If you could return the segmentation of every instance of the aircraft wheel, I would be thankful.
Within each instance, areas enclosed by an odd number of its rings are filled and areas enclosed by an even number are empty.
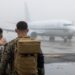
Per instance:
[[[54,37],[50,37],[49,39],[50,41],[54,41],[56,39]]]

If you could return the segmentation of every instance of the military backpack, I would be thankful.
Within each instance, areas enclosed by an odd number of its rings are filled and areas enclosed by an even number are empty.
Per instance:
[[[19,39],[18,39],[15,52],[15,57],[14,66],[17,71],[19,75],[37,75],[38,72],[37,67],[37,54],[40,53],[40,41],[29,39],[31,38],[21,38]]]

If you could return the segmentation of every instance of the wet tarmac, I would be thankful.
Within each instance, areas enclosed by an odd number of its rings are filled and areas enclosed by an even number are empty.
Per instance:
[[[48,63],[49,62],[50,63],[55,62],[53,63],[58,62],[67,62],[71,61],[74,62],[75,60],[75,39],[74,41],[75,37],[72,37],[74,38],[70,41],[64,42],[62,39],[58,38],[54,41],[52,42],[49,40],[47,38],[42,40],[43,39],[39,39],[41,40],[41,48],[44,54],[45,58],[45,62]]]
[[[67,62],[65,63],[57,63],[45,64],[45,75],[75,75],[75,63],[73,62]]]
[[[62,39],[58,38],[53,42],[49,41],[46,37],[44,41],[43,39],[41,42],[41,48],[44,54],[45,58],[45,75],[75,75],[75,37],[73,37],[72,41],[70,41],[64,42]]]

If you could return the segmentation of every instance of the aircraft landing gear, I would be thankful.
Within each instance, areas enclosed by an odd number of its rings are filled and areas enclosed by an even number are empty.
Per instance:
[[[69,36],[64,38],[64,42],[71,41],[72,37],[73,36]]]
[[[51,37],[48,39],[52,42],[54,42],[55,41],[55,37]]]
[[[69,40],[66,38],[64,38],[64,42],[67,42]]]

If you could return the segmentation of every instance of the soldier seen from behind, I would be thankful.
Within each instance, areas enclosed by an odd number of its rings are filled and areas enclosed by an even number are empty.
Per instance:
[[[6,43],[6,41],[3,37],[3,31],[1,27],[0,30],[0,46],[3,45],[7,44]]]
[[[2,53],[4,49],[4,45],[6,44],[6,41],[3,36],[3,31],[1,27],[0,30],[0,61],[1,59]]]
[[[7,45],[7,47],[5,49],[3,53],[3,55],[1,60],[1,65],[0,65],[0,75],[7,75],[8,74],[8,75],[21,75],[18,73],[18,69],[15,68],[14,66],[14,59],[15,59],[15,55],[16,55],[16,44],[17,44],[17,41],[19,38],[31,38],[27,36],[27,34],[29,30],[28,30],[28,26],[27,23],[23,21],[21,21],[16,24],[16,29],[15,29],[16,32],[18,37],[15,39],[9,42]],[[37,75],[44,75],[44,57],[41,50],[41,53],[38,53],[38,56],[37,56]],[[36,75],[36,74],[33,74],[33,75]],[[27,55],[24,55],[27,56]],[[24,66],[22,65],[22,66]],[[32,75],[32,74],[31,74]]]

